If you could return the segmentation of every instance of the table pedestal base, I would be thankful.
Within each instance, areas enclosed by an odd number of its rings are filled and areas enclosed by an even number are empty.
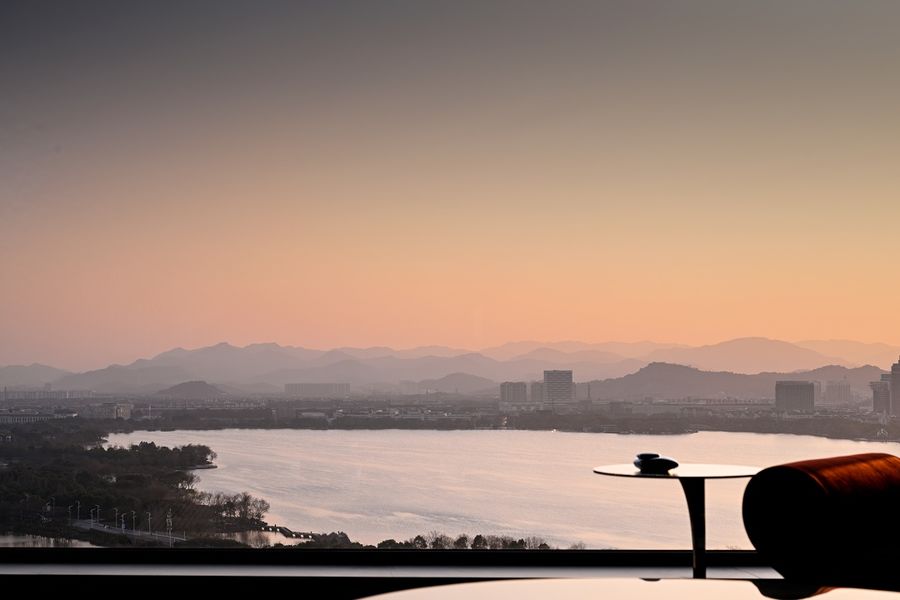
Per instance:
[[[690,519],[693,555],[693,578],[706,578],[706,547],[705,524],[705,480],[701,478],[680,478],[679,482],[683,489],[687,503]]]

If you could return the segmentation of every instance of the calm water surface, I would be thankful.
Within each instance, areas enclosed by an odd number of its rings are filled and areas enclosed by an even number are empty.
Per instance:
[[[110,444],[121,445],[150,441],[169,446],[197,443],[209,445],[217,454],[218,469],[197,471],[199,489],[232,493],[246,490],[271,502],[267,521],[301,531],[344,531],[355,541],[372,544],[388,538],[403,539],[437,530],[452,536],[462,533],[544,537],[551,545],[566,547],[579,542],[594,548],[686,548],[690,546],[689,522],[681,487],[674,481],[635,480],[594,475],[591,468],[602,464],[629,462],[638,451],[654,451],[684,461],[766,466],[792,460],[874,451],[900,454],[900,444],[835,440],[806,436],[710,432],[673,436],[654,436],[525,431],[275,430],[238,430],[138,432],[110,436]],[[709,548],[751,548],[741,521],[741,499],[746,480],[707,481],[707,535]]]
[[[99,547],[86,541],[55,538],[25,534],[4,534],[0,533],[0,547],[25,548],[39,548],[54,547],[77,548],[88,548]]]

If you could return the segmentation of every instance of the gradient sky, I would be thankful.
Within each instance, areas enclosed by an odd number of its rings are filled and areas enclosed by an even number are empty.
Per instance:
[[[227,2],[53,2],[4,0],[0,13],[0,365],[39,362],[80,369],[151,355],[174,346],[270,341],[313,347],[440,344],[476,348],[516,339],[653,340],[703,344],[750,334],[784,339],[839,338],[900,343],[900,3],[844,0],[472,2]]]

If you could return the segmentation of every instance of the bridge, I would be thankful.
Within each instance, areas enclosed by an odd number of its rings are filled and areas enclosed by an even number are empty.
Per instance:
[[[139,540],[150,541],[163,544],[172,545],[176,542],[183,542],[187,539],[185,536],[169,535],[165,533],[122,528],[123,527],[113,527],[96,521],[88,520],[72,520],[73,526],[83,530],[96,531],[114,535],[124,535],[134,540]]]
[[[316,538],[316,534],[312,532],[295,532],[287,527],[274,525],[265,525],[260,527],[260,531],[273,532],[279,533],[288,538],[303,539],[311,540]]]

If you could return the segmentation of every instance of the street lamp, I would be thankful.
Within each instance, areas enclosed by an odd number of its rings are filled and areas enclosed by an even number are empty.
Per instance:
[[[118,520],[119,522],[118,515],[118,508],[116,507],[114,507],[115,514],[114,517],[114,527],[118,525]]]
[[[76,500],[76,520],[80,520],[80,501]]]
[[[135,531],[136,529],[136,511],[132,510],[134,511],[131,511],[133,520],[133,525],[132,530]]]
[[[172,516],[172,512],[170,508],[166,514],[166,522],[167,534],[169,538],[169,543],[171,548],[173,546],[172,529],[173,523]]]
[[[96,506],[95,504],[96,514],[97,514],[96,519],[98,524],[101,524],[100,511],[100,506],[98,503]]]
[[[151,536],[152,534],[151,521],[152,517],[151,513],[147,511],[148,527],[148,532]]]

